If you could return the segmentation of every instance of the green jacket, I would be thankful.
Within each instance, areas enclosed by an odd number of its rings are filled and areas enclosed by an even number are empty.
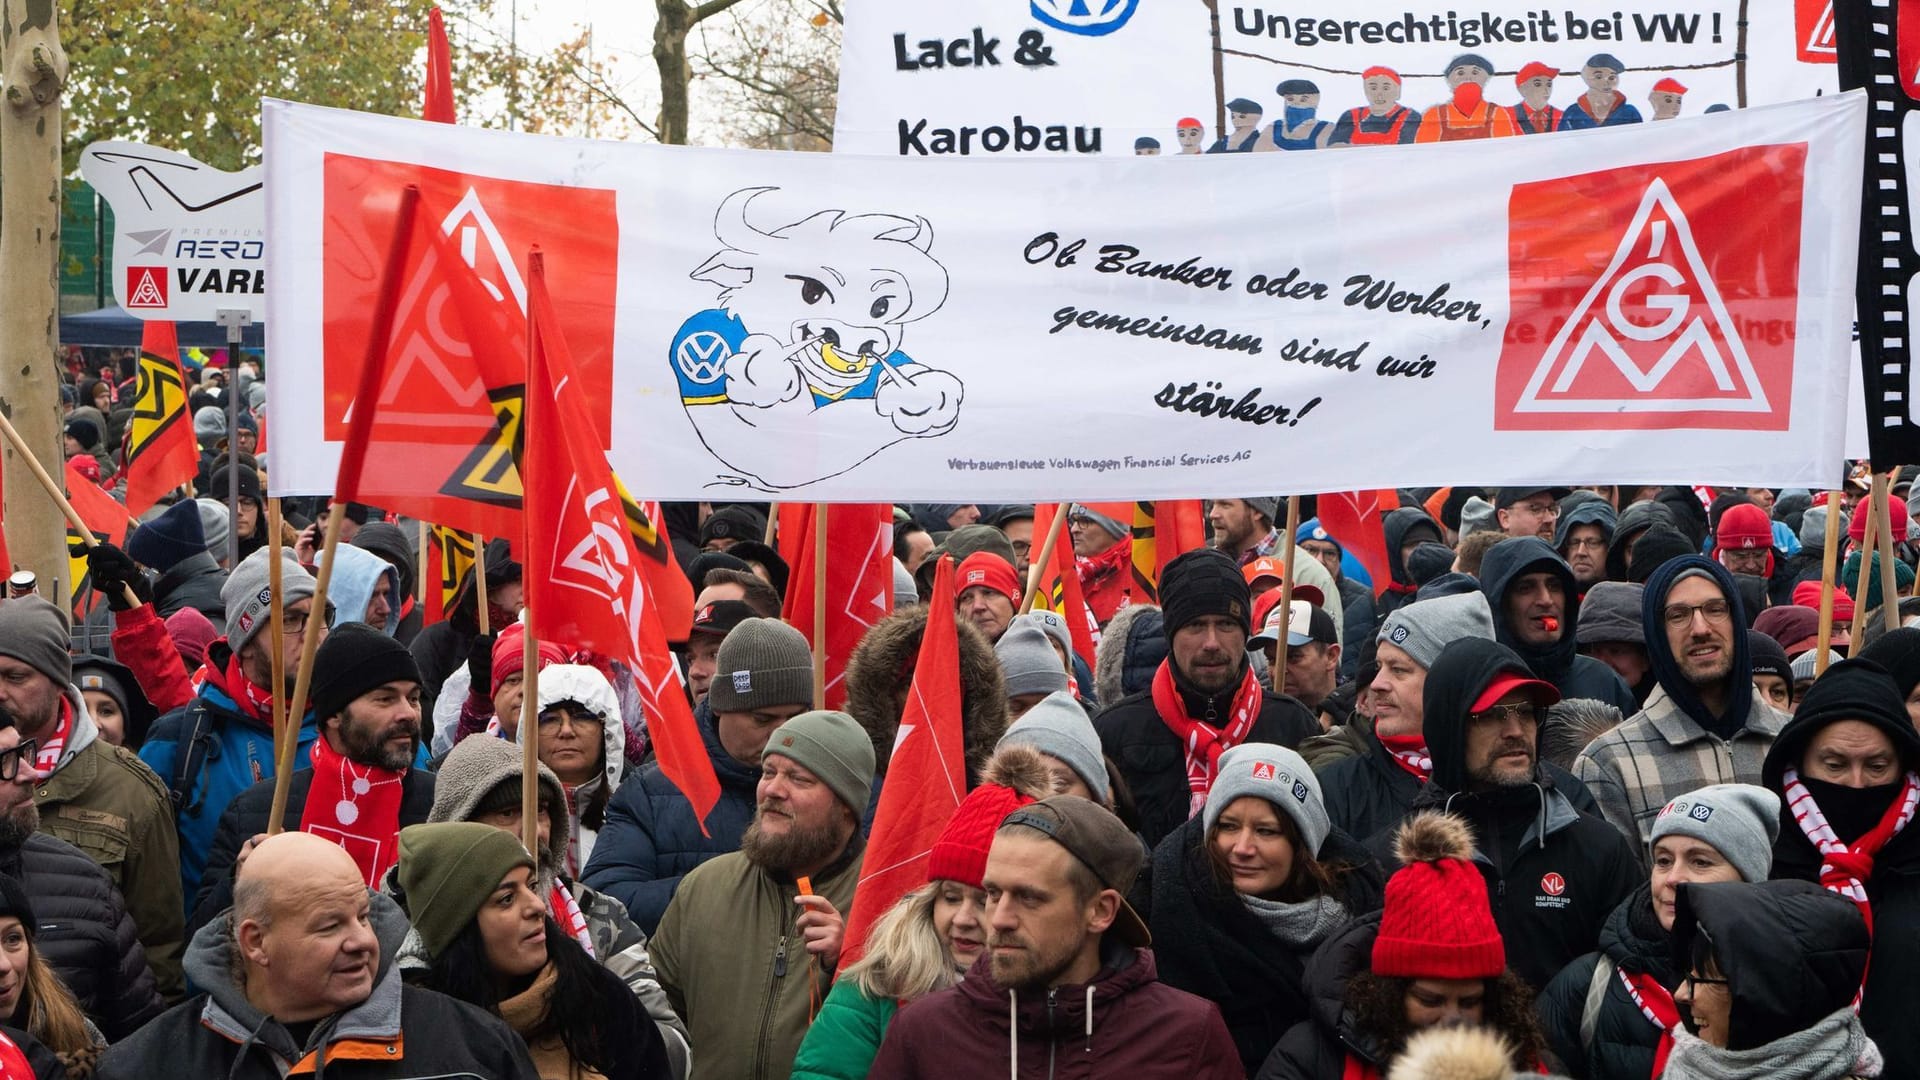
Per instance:
[[[900,1004],[893,998],[871,998],[852,982],[835,983],[801,1046],[793,1067],[792,1080],[865,1080],[888,1027]]]
[[[704,862],[683,879],[652,938],[652,958],[659,981],[688,1030],[692,1057],[691,1080],[787,1080],[816,1004],[831,990],[832,973],[808,954],[794,924],[800,913],[795,883],[760,870],[737,851]],[[850,909],[859,874],[863,844],[857,836],[836,864],[811,878],[814,892],[828,899],[844,917]]]
[[[52,775],[33,789],[43,832],[70,843],[101,865],[114,880],[137,930],[160,995],[171,1004],[185,994],[181,965],[185,934],[177,841],[172,809],[164,782],[132,752],[101,740],[78,692],[69,687],[68,695],[76,710],[68,747]]]

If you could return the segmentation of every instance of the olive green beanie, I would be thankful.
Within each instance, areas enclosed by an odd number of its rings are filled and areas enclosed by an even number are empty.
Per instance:
[[[519,866],[534,867],[536,863],[513,834],[489,825],[472,822],[416,824],[400,830],[398,872],[408,914],[430,958],[436,960],[474,917],[508,872]]]

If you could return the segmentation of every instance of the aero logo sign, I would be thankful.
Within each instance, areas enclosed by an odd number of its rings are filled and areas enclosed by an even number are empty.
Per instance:
[[[1805,147],[1793,145],[1746,149],[1699,160],[1634,167],[1514,186],[1510,204],[1511,319],[1496,376],[1496,430],[1699,428],[1783,430],[1789,427]]]

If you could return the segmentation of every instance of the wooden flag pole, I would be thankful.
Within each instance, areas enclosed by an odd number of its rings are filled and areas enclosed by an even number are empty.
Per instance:
[[[519,734],[522,744],[522,838],[528,852],[538,858],[540,850],[538,839],[538,749],[539,731],[537,643],[530,611],[526,611],[523,639],[523,693],[520,710]],[[607,723],[621,723],[621,718],[617,715],[607,718]],[[550,823],[554,829],[565,828],[565,823],[557,821]]]
[[[1843,493],[1837,490],[1828,493],[1826,530],[1824,540],[1822,568],[1822,585],[1816,648],[1816,677],[1826,671],[1832,636],[1832,621],[1838,545],[1839,519],[1839,508]]]
[[[1286,694],[1287,630],[1296,575],[1294,567],[1296,552],[1295,537],[1299,528],[1300,510],[1300,496],[1290,495],[1287,502],[1285,531],[1282,540],[1282,562],[1284,569],[1281,587],[1281,598],[1277,609],[1281,618],[1280,634],[1276,642],[1275,658],[1270,677],[1275,694]],[[1256,634],[1261,628],[1254,627]]]
[[[98,546],[98,541],[52,477],[27,446],[4,412],[0,412],[0,432],[29,469],[81,539],[86,548],[91,549]],[[123,596],[131,607],[140,607],[141,601],[129,586],[123,585]]]
[[[324,625],[328,591],[335,562],[334,558],[346,517],[346,502],[337,499],[330,505],[316,581],[292,697],[288,712],[288,724],[298,725],[305,712],[320,634],[313,632],[316,626]],[[293,769],[290,752],[276,766],[273,800],[268,823],[269,834],[278,832],[285,812]]]
[[[480,534],[474,533],[474,561],[472,565],[476,595],[476,611],[478,632],[482,637],[491,634],[490,617],[490,606],[486,583],[485,540]]]
[[[270,535],[269,590],[271,597],[268,634],[271,653],[270,721],[274,739],[275,774],[292,771],[290,764],[298,739],[296,730],[290,730],[287,724],[284,660],[284,618],[282,515],[279,498],[268,500],[268,530]],[[279,817],[269,819],[269,832],[277,831]],[[316,616],[310,609],[309,620]]]
[[[814,555],[814,607],[813,614],[814,708],[818,710],[826,708],[826,610],[827,572],[828,504],[816,503],[813,533]]]
[[[427,596],[426,571],[429,563],[428,552],[431,539],[431,525],[425,520],[421,519],[417,521],[418,546],[416,582],[417,602],[423,606],[423,615]]]
[[[1866,592],[1876,540],[1882,525],[1880,510],[1883,502],[1880,476],[1872,475],[1870,482],[1865,512],[1867,516],[1862,539],[1858,551],[1860,562],[1854,583],[1853,598],[1855,606],[1855,621],[1860,622],[1866,610]]]
[[[1061,503],[1056,505],[1056,511],[1037,557],[1030,563],[1025,591],[1019,611],[1023,614],[1030,612],[1035,604],[1039,587],[1047,571],[1052,565],[1056,549],[1067,520],[1070,503]]]
[[[779,510],[779,503],[770,503],[768,509],[767,523],[762,541],[765,546],[772,548],[775,544]]]
[[[1894,502],[1891,491],[1891,485],[1897,473],[1894,469],[1881,480],[1883,487],[1880,508],[1878,541],[1876,547],[1879,557],[1879,572],[1881,588],[1881,605],[1884,629],[1890,631],[1899,627],[1897,579],[1894,568],[1893,542],[1891,524]],[[1901,512],[1906,512],[1903,504]]]

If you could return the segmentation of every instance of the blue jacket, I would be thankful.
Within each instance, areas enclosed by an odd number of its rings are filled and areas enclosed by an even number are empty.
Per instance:
[[[634,921],[651,937],[684,875],[708,859],[737,850],[754,813],[759,768],[737,762],[721,747],[710,708],[704,701],[696,708],[696,719],[721,788],[720,797],[706,821],[708,835],[703,836],[691,805],[654,762],[622,783],[606,807],[605,819],[582,877],[589,887],[622,901]]]
[[[275,776],[271,730],[239,712],[232,698],[208,681],[191,702],[162,716],[154,724],[138,755],[171,790],[175,783],[175,772],[186,755],[197,724],[206,743],[205,757],[197,776],[175,804],[183,894],[191,910],[218,823],[230,801],[257,782]],[[304,764],[317,730],[310,710],[301,726],[295,761]]]

